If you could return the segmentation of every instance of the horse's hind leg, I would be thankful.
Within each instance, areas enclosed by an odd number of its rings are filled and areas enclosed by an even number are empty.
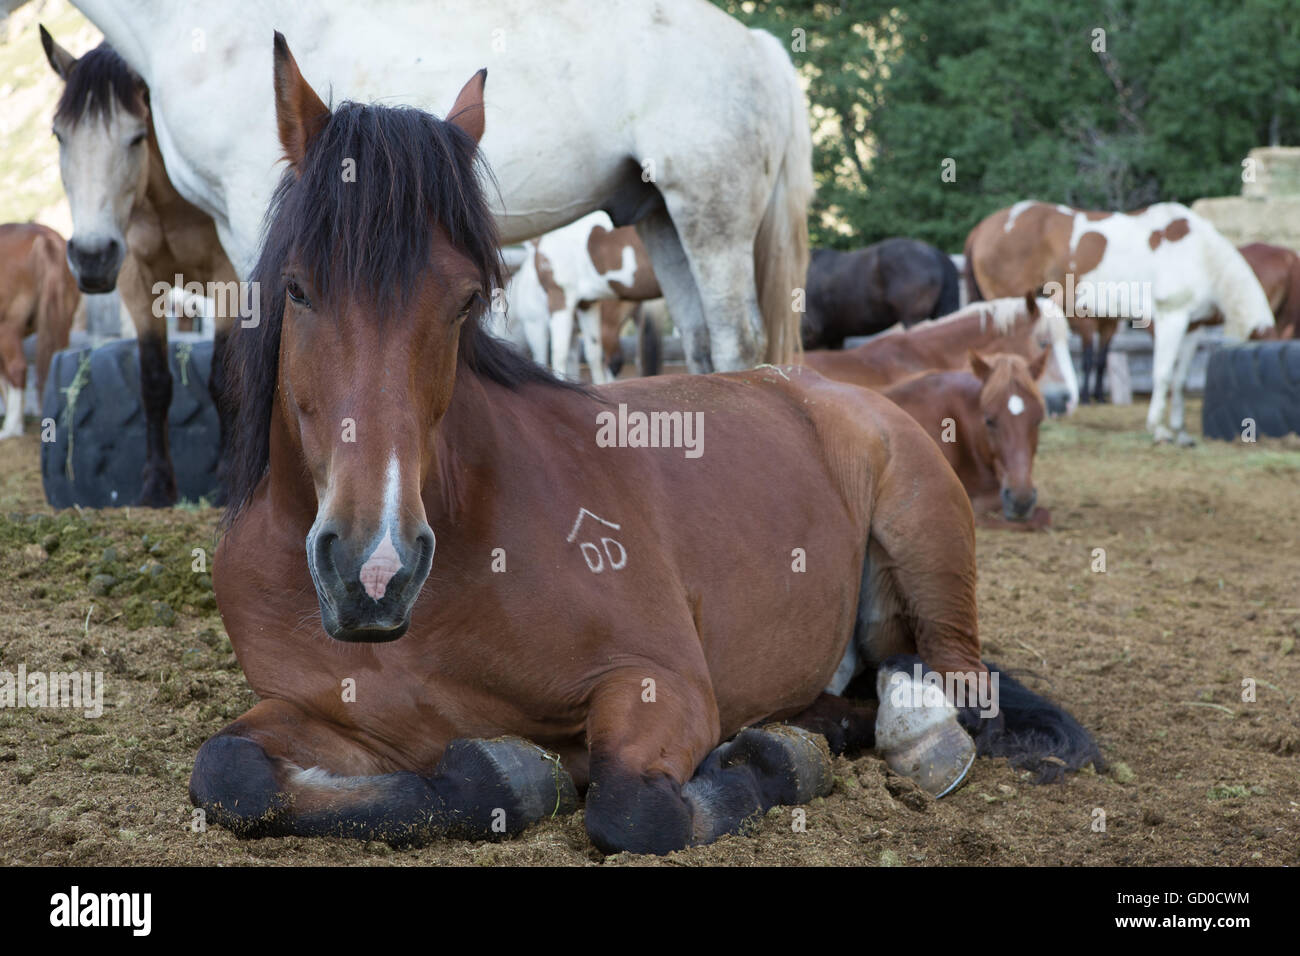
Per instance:
[[[231,430],[230,421],[236,396],[226,394],[227,378],[225,360],[232,318],[217,316],[214,334],[209,383],[209,392],[218,416],[219,436],[217,475],[217,488],[212,501],[213,506],[222,507],[226,502],[227,472],[227,447]]]
[[[265,700],[205,743],[197,755],[190,782],[190,799],[211,820],[246,838],[287,835],[337,836],[415,846],[436,837],[492,838],[517,833],[541,818],[576,809],[576,790],[568,773],[559,767],[558,758],[520,738],[451,741],[431,776],[408,771],[382,772],[380,758],[328,724],[312,719],[285,701]]]
[[[699,293],[691,268],[672,219],[664,208],[659,208],[636,224],[637,231],[651,257],[656,277],[668,305],[674,326],[680,334],[688,370],[695,375],[715,371],[711,356],[709,331]]]
[[[1184,336],[1179,348],[1171,380],[1170,427],[1176,436],[1176,443],[1183,448],[1195,445],[1195,439],[1190,436],[1185,429],[1185,415],[1184,392],[1194,358],[1198,348],[1201,333],[1199,328],[1189,330]]]
[[[687,660],[670,672],[648,667],[627,669],[608,675],[592,695],[587,727],[590,752],[590,784],[586,799],[586,826],[593,843],[602,851],[664,854],[741,830],[745,823],[773,806],[802,803],[829,792],[833,781],[829,755],[822,740],[795,727],[746,728],[731,741],[715,747],[719,731],[716,705],[706,678],[694,683],[681,676]],[[654,680],[654,702],[643,697],[646,678]],[[701,659],[698,673],[708,673]]]

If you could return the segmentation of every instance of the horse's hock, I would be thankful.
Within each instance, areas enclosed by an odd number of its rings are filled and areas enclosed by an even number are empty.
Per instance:
[[[1241,195],[1200,199],[1191,205],[1192,210],[1206,218],[1233,243],[1239,246],[1254,242],[1263,242],[1300,250],[1300,147],[1262,147],[1251,150],[1243,162]]]
[[[58,509],[72,506],[107,507],[134,505],[140,495],[145,455],[145,421],[141,402],[138,341],[124,338],[93,349],[68,349],[54,355],[42,400],[42,433],[52,419],[54,440],[41,443],[42,482],[48,502]],[[212,341],[173,341],[168,342],[168,359],[173,381],[173,397],[168,410],[168,435],[181,499],[196,500],[215,491],[220,426],[208,388],[212,351]]]

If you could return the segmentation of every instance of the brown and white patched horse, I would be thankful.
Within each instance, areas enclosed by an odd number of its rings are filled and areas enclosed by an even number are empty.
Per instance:
[[[36,376],[37,394],[42,396],[47,373],[54,353],[67,346],[73,321],[80,299],[75,282],[65,260],[65,242],[55,230],[36,223],[0,225],[0,382],[5,388],[5,414],[0,440],[23,434],[23,394],[28,366],[23,351],[23,337],[33,333],[37,336]]]
[[[242,396],[234,439],[230,520],[215,561],[214,581],[222,619],[259,703],[201,747],[190,782],[192,801],[242,835],[325,834],[413,843],[447,833],[486,838],[570,809],[585,789],[585,828],[602,851],[667,852],[735,831],[756,813],[828,792],[832,781],[825,743],[805,730],[754,725],[785,718],[828,733],[835,749],[876,744],[892,765],[941,794],[960,780],[977,747],[1054,774],[1100,759],[1088,733],[1063,711],[1000,674],[995,707],[954,707],[950,697],[996,681],[979,654],[972,510],[959,483],[923,430],[888,400],[791,366],[720,375],[635,379],[594,391],[559,381],[483,330],[482,314],[503,267],[476,165],[486,70],[469,80],[444,123],[419,110],[344,103],[331,112],[309,86],[277,33],[274,86],[280,135],[289,164],[276,194],[256,272],[265,297],[260,326],[234,332],[231,371]],[[823,692],[838,674],[874,667],[884,692],[874,714]],[[357,161],[356,183],[338,177],[344,156]],[[943,687],[919,686],[922,661]]]
[[[1072,411],[1078,401],[1078,385],[1068,347],[1069,328],[1061,309],[1051,301],[1031,295],[976,303],[940,319],[921,322],[901,332],[881,335],[855,348],[840,350],[822,350],[805,353],[803,363],[825,376],[876,390],[926,370],[966,370],[971,350],[1009,352],[1033,361],[1047,348],[1068,393],[1067,409]]]
[[[921,424],[936,443],[970,495],[977,525],[1035,531],[1050,524],[1050,512],[1037,506],[1038,496],[1032,474],[1040,426],[1046,414],[1046,406],[1037,386],[1049,354],[1045,351],[1029,362],[1019,355],[1000,353],[983,355],[970,351],[970,371],[936,371],[918,375],[886,388],[883,393]]]
[[[139,351],[141,400],[146,426],[146,458],[138,503],[154,508],[175,504],[178,494],[169,447],[168,414],[174,389],[168,360],[166,312],[155,289],[172,285],[178,276],[219,292],[209,389],[217,406],[224,448],[228,412],[221,398],[224,380],[223,357],[230,326],[237,311],[237,276],[219,242],[213,219],[180,196],[168,177],[153,124],[148,89],[113,49],[104,43],[77,59],[64,50],[42,26],[40,35],[51,68],[66,82],[52,124],[59,142],[61,174],[74,225],[67,258],[82,292],[103,294],[116,288],[135,325]]]
[[[1260,284],[1240,252],[1206,220],[1179,203],[1159,203],[1131,213],[1086,210],[1028,200],[988,215],[969,233],[965,248],[968,291],[972,300],[1042,291],[1054,297],[1072,320],[1085,322],[1078,328],[1090,345],[1090,320],[1132,319],[1150,327],[1154,337],[1153,388],[1146,426],[1158,442],[1174,439],[1185,445],[1183,389],[1199,339],[1199,324],[1221,313],[1228,337],[1242,339],[1273,326],[1273,316]],[[1164,424],[1166,402],[1169,406],[1169,427]],[[1104,368],[1105,354],[1099,357],[1098,368]]]

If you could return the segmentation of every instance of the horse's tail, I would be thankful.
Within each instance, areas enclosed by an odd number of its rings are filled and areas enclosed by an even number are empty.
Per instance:
[[[68,346],[72,324],[81,298],[66,262],[66,246],[60,237],[42,232],[36,239],[31,250],[31,261],[38,277],[36,322],[37,348],[36,362],[38,402],[43,400],[44,383],[54,354]]]
[[[784,83],[790,127],[776,179],[754,242],[754,266],[759,305],[767,340],[766,362],[780,364],[792,362],[800,347],[800,314],[792,308],[792,293],[805,287],[809,256],[807,218],[814,187],[812,172],[810,124],[805,99],[790,59],[776,38],[762,30],[754,30],[754,34],[765,51],[772,73]]]
[[[996,680],[998,716],[981,720],[974,734],[977,752],[981,756],[1008,758],[1011,764],[1035,772],[1038,784],[1058,781],[1068,772],[1077,771],[1091,762],[1099,773],[1106,769],[1106,763],[1090,733],[1070,714],[1057,704],[1033,692],[995,664],[985,661],[991,678]]]
[[[644,377],[662,374],[662,346],[661,331],[655,311],[642,302],[638,310],[640,374]]]
[[[951,258],[947,254],[936,248],[933,251],[938,260],[941,273],[941,289],[929,318],[936,318],[951,314],[959,310],[960,306],[960,289],[958,272]]]
[[[983,301],[985,297],[979,288],[975,278],[973,263],[973,251],[975,234],[978,226],[969,233],[964,246],[963,276],[967,292],[968,303]]]

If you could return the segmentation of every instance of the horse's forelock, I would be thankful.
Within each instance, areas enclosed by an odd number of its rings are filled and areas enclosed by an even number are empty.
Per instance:
[[[147,102],[142,81],[110,45],[102,43],[76,61],[68,73],[63,91],[56,107],[55,122],[69,126],[75,125],[85,118],[107,119],[115,106],[141,118],[147,114]]]

